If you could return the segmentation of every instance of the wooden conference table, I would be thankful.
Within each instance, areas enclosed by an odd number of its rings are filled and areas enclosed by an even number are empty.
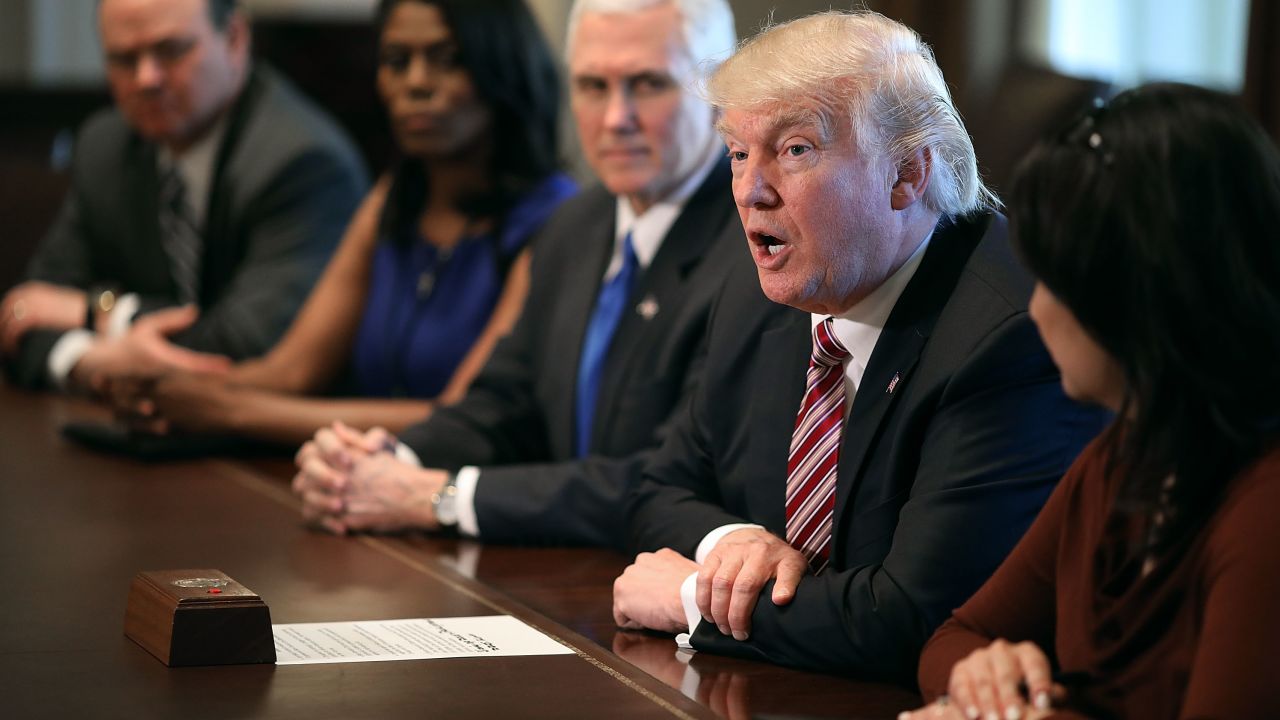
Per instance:
[[[677,656],[671,638],[617,630],[610,613],[611,582],[628,563],[625,557],[603,550],[494,547],[424,536],[337,538],[304,527],[288,486],[292,466],[286,459],[212,459],[154,463],[95,453],[65,441],[57,431],[65,421],[102,415],[82,400],[25,393],[0,385],[0,708],[0,716],[12,718],[120,717],[213,718],[574,718],[889,718],[919,701],[912,693],[894,686],[860,682],[704,654]],[[292,666],[166,667],[122,634],[128,585],[138,570],[219,568],[261,595],[277,623],[510,614],[569,645],[574,655],[433,660]]]

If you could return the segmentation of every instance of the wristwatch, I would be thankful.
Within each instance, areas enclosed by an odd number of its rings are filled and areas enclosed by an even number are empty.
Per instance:
[[[452,529],[456,527],[458,519],[456,506],[457,484],[457,473],[449,473],[444,485],[437,491],[433,493],[430,498],[434,515],[441,529]]]
[[[87,303],[84,328],[93,331],[98,327],[98,319],[107,315],[115,305],[118,297],[116,287],[112,285],[96,285],[90,287],[86,295]]]

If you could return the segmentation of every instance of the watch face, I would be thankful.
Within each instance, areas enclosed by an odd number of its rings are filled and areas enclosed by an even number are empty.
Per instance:
[[[443,526],[452,526],[456,524],[457,520],[455,501],[457,491],[455,486],[450,485],[445,487],[439,495],[439,501],[436,505],[435,512],[437,522]]]
[[[110,290],[104,290],[96,297],[96,304],[97,308],[100,312],[107,313],[113,309],[116,301],[116,296],[114,292]]]
[[[453,499],[452,497],[447,497],[442,500],[437,513],[437,521],[444,525],[452,525],[456,523],[456,514]]]

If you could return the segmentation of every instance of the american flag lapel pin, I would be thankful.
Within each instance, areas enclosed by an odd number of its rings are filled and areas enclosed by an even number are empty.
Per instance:
[[[901,376],[899,372],[895,372],[886,389],[886,394],[893,394],[901,379]]]
[[[647,295],[636,307],[636,311],[645,321],[650,321],[658,314],[660,309],[656,298],[652,295]]]

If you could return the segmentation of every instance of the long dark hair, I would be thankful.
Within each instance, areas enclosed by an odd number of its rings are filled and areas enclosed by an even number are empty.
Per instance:
[[[1100,105],[1057,136],[1038,145],[1021,165],[1009,198],[1014,242],[1031,271],[1067,306],[1090,335],[1122,365],[1127,387],[1118,421],[1110,430],[1112,456],[1127,478],[1115,507],[1120,511],[1169,512],[1154,522],[1147,540],[1149,553],[1162,551],[1209,516],[1225,483],[1260,453],[1275,436],[1280,391],[1280,154],[1265,133],[1230,97],[1206,89],[1177,84],[1152,84],[1121,94],[1108,105]]]
[[[470,199],[464,210],[479,216],[499,217],[519,196],[555,171],[560,164],[557,131],[560,90],[554,62],[539,27],[523,0],[381,0],[377,10],[377,26],[381,35],[393,9],[402,2],[417,2],[439,8],[458,45],[461,65],[466,69],[482,101],[492,110],[494,145],[490,167],[495,186],[487,196]],[[397,167],[385,217],[393,217],[397,225],[412,227],[428,193],[425,174],[420,160],[401,159]]]

